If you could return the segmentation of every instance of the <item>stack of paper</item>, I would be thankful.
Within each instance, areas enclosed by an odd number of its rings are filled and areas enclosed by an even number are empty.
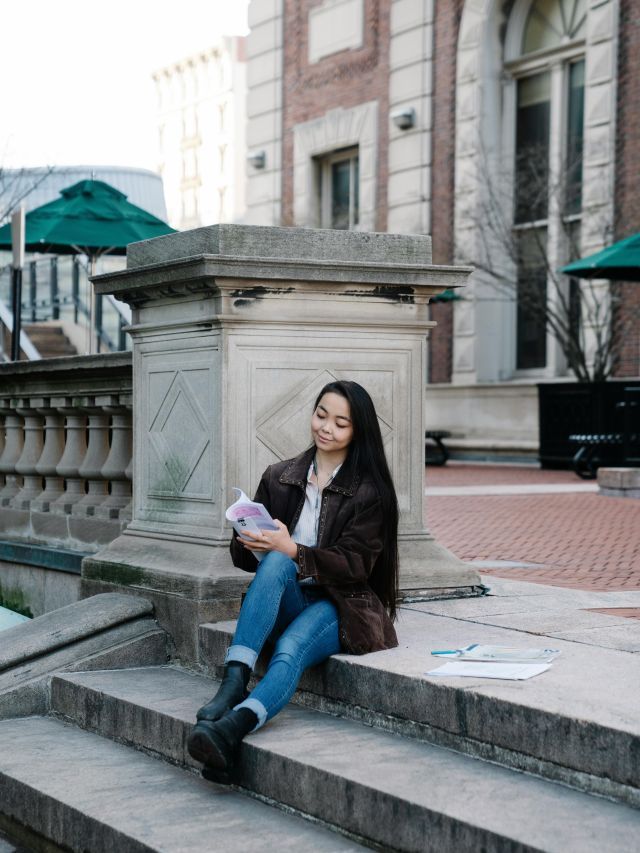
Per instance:
[[[464,648],[434,651],[430,653],[447,661],[444,666],[437,668],[426,673],[427,675],[489,678],[515,680],[525,680],[540,674],[549,669],[552,661],[560,654],[560,650],[539,648],[522,648],[473,644]]]

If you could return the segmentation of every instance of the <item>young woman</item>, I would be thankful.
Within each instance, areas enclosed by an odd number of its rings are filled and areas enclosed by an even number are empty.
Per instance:
[[[353,381],[336,381],[325,386],[317,398],[311,420],[313,446],[296,458],[270,466],[263,475],[254,500],[264,503],[277,524],[279,530],[233,537],[230,549],[235,566],[255,574],[241,609],[233,641],[226,655],[224,678],[215,697],[197,713],[197,722],[187,742],[190,755],[205,765],[204,774],[224,782],[233,766],[242,738],[274,716],[291,699],[303,671],[338,652],[361,654],[397,646],[393,625],[398,579],[397,533],[398,505],[373,402],[363,387]],[[246,690],[254,664],[268,638],[276,644],[265,675],[249,696]]]

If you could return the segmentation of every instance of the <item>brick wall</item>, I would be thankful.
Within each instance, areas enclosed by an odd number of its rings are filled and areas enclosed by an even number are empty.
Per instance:
[[[615,206],[615,239],[622,239],[640,231],[640,99],[639,95],[640,75],[640,0],[620,0],[617,107]],[[622,332],[619,336],[619,362],[615,372],[619,377],[640,375],[640,282],[618,285],[615,289],[621,300],[621,308],[616,320]]]
[[[439,2],[435,3],[434,86],[432,196],[432,231],[434,263],[449,264],[453,262],[454,244],[453,224],[454,220],[455,118],[456,49],[463,0],[451,0],[446,3]],[[431,334],[430,345],[429,382],[450,382],[452,369],[453,321],[453,302],[432,305],[432,317],[438,324]]]
[[[312,65],[308,64],[308,14],[310,9],[320,4],[321,0],[285,0],[283,115],[284,134],[283,149],[282,224],[287,225],[295,224],[293,218],[293,129],[295,125],[323,116],[327,111],[338,107],[351,108],[373,100],[378,100],[378,164],[376,198],[376,230],[385,232],[387,224],[387,189],[389,42],[389,21],[391,0],[365,0],[364,19],[364,43],[362,49],[341,51],[326,57]]]

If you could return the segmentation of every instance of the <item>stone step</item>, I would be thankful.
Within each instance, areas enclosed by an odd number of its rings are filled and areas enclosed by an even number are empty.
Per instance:
[[[398,625],[399,648],[363,656],[337,655],[304,675],[294,701],[299,704],[350,718],[447,747],[636,806],[640,806],[640,764],[635,757],[640,751],[640,722],[637,711],[638,655],[561,640],[528,636],[521,632],[478,623],[465,625],[458,620],[403,608]],[[501,681],[485,679],[427,677],[425,672],[440,665],[429,650],[455,648],[470,642],[515,646],[544,645],[562,650],[549,671],[527,682]],[[235,622],[200,625],[200,661],[211,676],[217,674],[235,629]]]
[[[162,664],[168,660],[167,636],[154,619],[152,603],[143,598],[120,594],[108,593],[75,602],[4,630],[0,647],[0,718],[44,714],[48,712],[49,682],[52,673],[63,670],[87,670]]]
[[[12,825],[11,838],[36,833],[41,839],[35,850],[52,850],[47,841],[77,853],[113,853],[120,850],[129,853],[199,853],[211,850],[234,851],[324,851],[328,853],[361,849],[360,845],[333,832],[233,790],[207,782],[198,775],[46,716],[0,721],[0,808],[5,826]]]
[[[64,333],[63,329],[58,326],[52,326],[45,323],[30,323],[23,326],[24,331],[28,334],[31,341],[38,351],[42,358],[47,358],[65,356],[78,355],[77,350]]]
[[[626,806],[430,744],[320,712],[291,705],[266,726],[246,739],[241,752],[239,784],[254,793],[339,827],[387,850],[416,851],[534,851],[597,853],[631,850],[640,832],[640,812]],[[145,669],[65,674],[53,678],[51,697],[53,711],[81,727],[136,746],[174,762],[193,765],[184,747],[198,707],[216,691],[216,681],[171,666]]]

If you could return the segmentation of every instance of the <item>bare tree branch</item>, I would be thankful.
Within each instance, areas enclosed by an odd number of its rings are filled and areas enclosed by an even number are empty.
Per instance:
[[[473,223],[475,240],[472,255],[464,259],[483,273],[499,297],[517,304],[520,317],[528,317],[530,322],[547,329],[558,344],[569,368],[579,381],[603,381],[611,376],[619,362],[619,346],[625,335],[639,318],[625,314],[620,308],[620,296],[616,288],[590,279],[570,279],[558,270],[558,266],[578,257],[579,199],[580,189],[575,177],[581,170],[581,162],[565,165],[561,175],[550,178],[546,151],[537,152],[530,146],[523,160],[517,163],[514,177],[510,170],[501,172],[482,150],[478,152],[480,189],[478,205],[465,209],[464,218]],[[560,229],[556,234],[558,246],[553,256],[550,250],[548,230],[550,209],[557,212]],[[603,223],[603,243],[609,238],[609,223]]]

